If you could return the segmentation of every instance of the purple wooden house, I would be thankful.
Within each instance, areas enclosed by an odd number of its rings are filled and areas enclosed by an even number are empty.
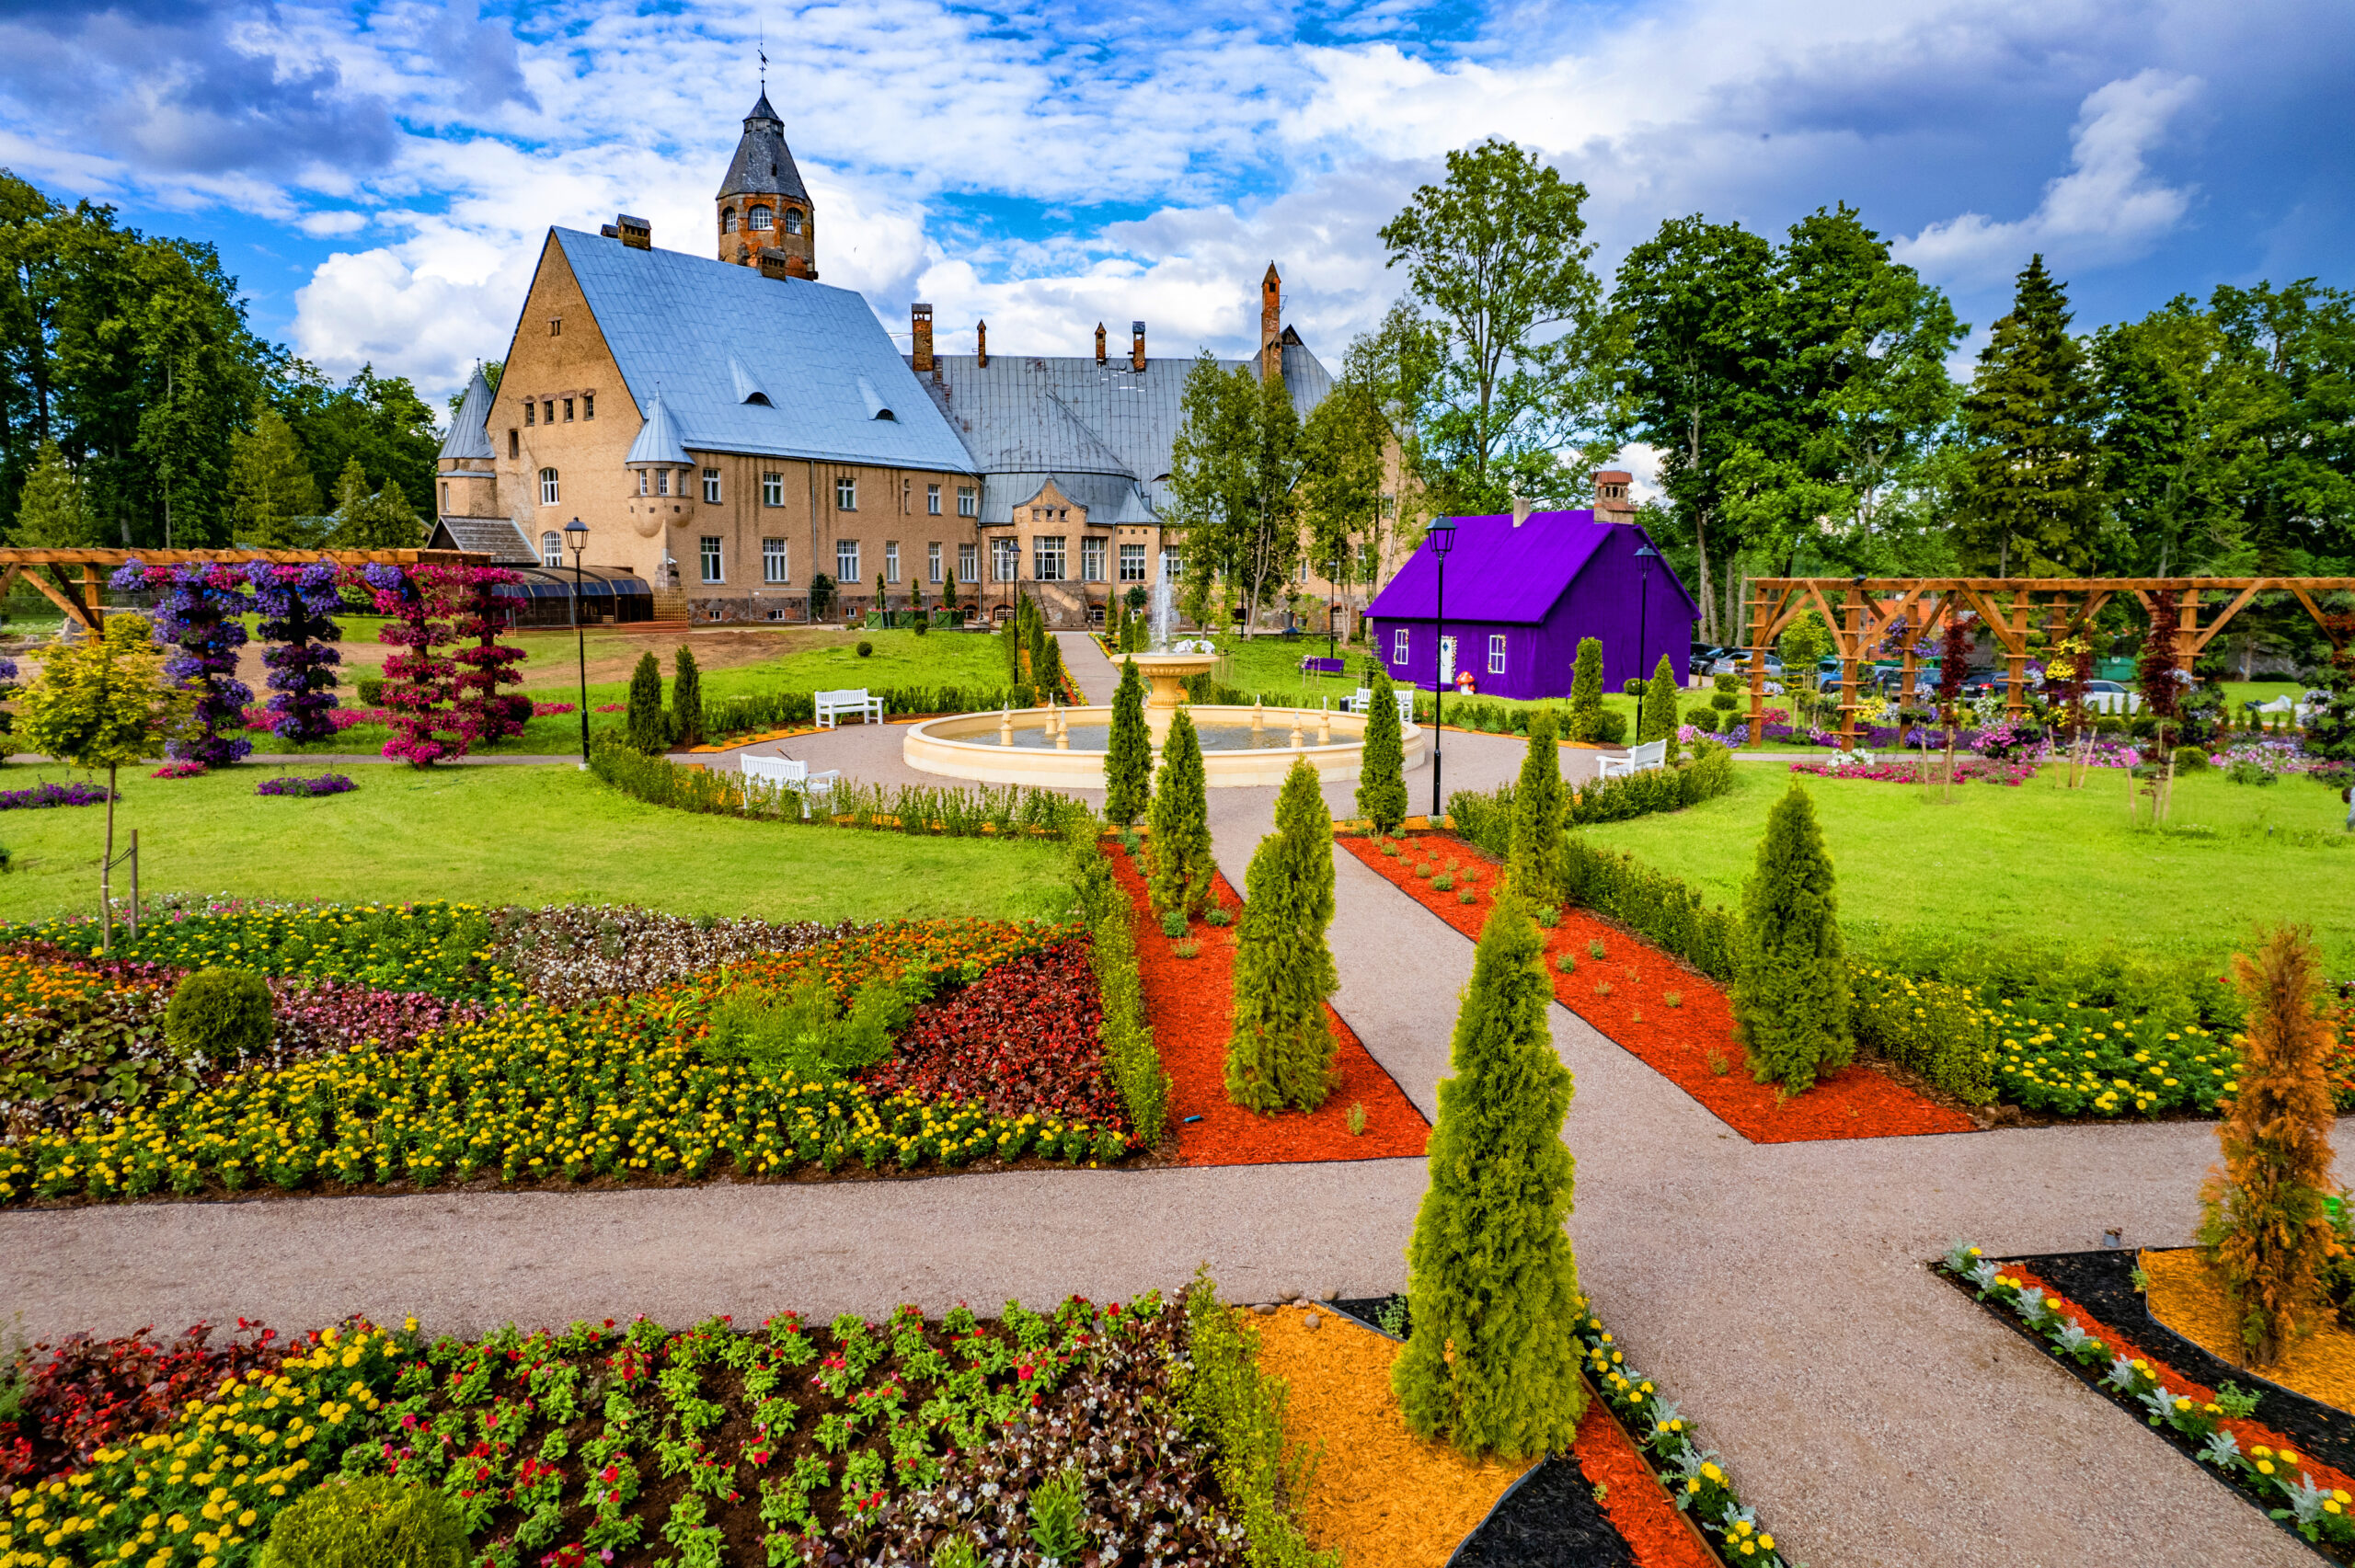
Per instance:
[[[1567,697],[1580,640],[1591,635],[1603,641],[1605,690],[1616,692],[1627,679],[1647,676],[1665,654],[1682,684],[1689,676],[1690,640],[1698,607],[1663,559],[1636,556],[1651,541],[1633,522],[1598,521],[1592,509],[1533,512],[1518,523],[1511,514],[1453,519],[1457,532],[1446,563],[1443,610],[1450,655],[1449,679],[1468,670],[1477,693],[1522,699]],[[1437,565],[1428,544],[1419,548],[1368,607],[1372,650],[1396,681],[1431,690],[1439,647],[1433,616]]]

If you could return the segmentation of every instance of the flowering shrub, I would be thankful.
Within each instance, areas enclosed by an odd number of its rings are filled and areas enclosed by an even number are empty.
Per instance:
[[[0,810],[40,808],[103,804],[109,798],[109,792],[104,785],[80,783],[66,784],[45,783],[28,789],[0,791]],[[195,764],[196,771],[201,772],[201,764]]]
[[[150,776],[156,780],[172,781],[201,776],[208,771],[202,763],[191,761],[167,761],[156,769]]]
[[[358,787],[349,775],[324,773],[311,779],[292,775],[281,775],[264,781],[257,786],[257,794],[261,795],[317,796],[350,792]]]
[[[239,1319],[236,1337],[213,1342],[212,1325],[201,1322],[169,1343],[151,1338],[153,1328],[142,1328],[127,1337],[101,1341],[81,1333],[31,1346],[20,1386],[20,1413],[13,1426],[0,1423],[0,1491],[42,1483],[90,1464],[98,1450],[175,1426],[184,1402],[215,1388],[224,1379],[274,1372],[292,1346],[278,1343],[276,1332]]]
[[[281,740],[298,743],[327,738],[339,728],[329,716],[338,704],[333,667],[341,662],[340,651],[330,645],[340,640],[340,629],[330,617],[341,605],[338,567],[327,562],[286,566],[256,560],[247,567],[260,616],[259,634],[272,644],[263,657],[270,670],[270,729]]]
[[[463,750],[463,740],[437,734],[443,704],[450,700],[457,665],[436,651],[450,642],[454,635],[440,595],[429,595],[401,567],[371,563],[362,573],[378,612],[388,618],[378,638],[397,650],[384,661],[384,697],[396,735],[383,747],[383,755],[422,767]]]
[[[2288,1438],[2236,1413],[2218,1394],[2141,1353],[2135,1345],[2015,1265],[2007,1268],[1984,1257],[1980,1248],[1957,1241],[1940,1264],[1948,1275],[2015,1314],[2055,1355],[2088,1369],[2108,1363],[2097,1385],[2116,1402],[2179,1438],[2197,1459],[2309,1542],[2326,1542],[2343,1549],[2355,1543],[2355,1499],[2349,1477],[2298,1451]]]
[[[108,579],[118,591],[156,590],[153,634],[158,643],[177,646],[181,653],[165,665],[166,673],[198,693],[191,715],[194,738],[177,738],[167,743],[167,756],[213,766],[231,765],[251,751],[250,740],[228,738],[224,732],[239,727],[243,708],[252,696],[251,689],[236,680],[236,650],[249,641],[242,619],[249,602],[239,576],[229,567],[200,562],[149,567],[133,555]]]
[[[499,690],[521,681],[514,668],[525,656],[522,649],[497,642],[508,616],[491,591],[494,585],[518,582],[517,573],[500,567],[421,566],[412,574],[428,592],[438,593],[448,601],[456,638],[474,640],[452,656],[457,670],[452,687],[452,724],[459,738],[461,752],[521,734],[534,705],[527,699]]]
[[[356,726],[389,724],[390,720],[385,710],[379,708],[347,708],[339,706],[316,711],[316,716],[325,722],[329,735],[339,735]],[[248,705],[240,715],[245,727],[250,730],[270,730],[278,717],[267,708]]]

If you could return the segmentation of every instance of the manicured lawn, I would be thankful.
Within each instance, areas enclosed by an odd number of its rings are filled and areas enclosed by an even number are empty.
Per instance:
[[[142,892],[217,893],[350,901],[452,898],[481,903],[624,900],[684,913],[746,914],[776,921],[961,915],[1059,917],[1068,910],[1058,848],[752,822],[650,807],[622,795],[569,765],[515,765],[415,772],[398,764],[348,769],[361,786],[352,793],[313,799],[256,796],[256,784],[278,770],[249,766],[178,782],[152,781],[143,770],[123,774],[117,831],[142,830]],[[25,919],[96,909],[103,807],[0,812],[0,840],[14,855],[14,874],[0,877],[0,918]],[[65,770],[15,767],[0,773],[0,784],[15,789],[68,777]]]
[[[1580,829],[1591,841],[1626,850],[1737,908],[1768,809],[1797,777],[1810,792],[1837,869],[1843,926],[1868,944],[1876,933],[1910,928],[1953,940],[2012,944],[2115,944],[2160,956],[2221,958],[2245,941],[2255,921],[2312,921],[2332,975],[2355,975],[2355,837],[2342,833],[2345,808],[2333,791],[2299,777],[2261,787],[2232,784],[2214,772],[2178,778],[2170,830],[2130,829],[2126,816],[2127,779],[2116,771],[2097,770],[2081,791],[2065,789],[2065,770],[2051,768],[2018,789],[1975,783],[1958,786],[1948,806],[1910,785],[1793,776],[1781,762],[1740,762],[1735,792],[1682,812]]]
[[[1367,682],[1366,673],[1371,655],[1363,645],[1337,644],[1334,655],[1344,659],[1349,674],[1340,678],[1303,675],[1298,663],[1304,657],[1326,657],[1326,641],[1305,636],[1291,643],[1270,635],[1247,640],[1232,634],[1216,637],[1224,662],[1218,677],[1223,683],[1248,692],[1282,695],[1310,708],[1327,699],[1337,702]],[[1567,709],[1567,700],[1522,701],[1475,693],[1474,701],[1506,707],[1551,706]],[[1604,706],[1621,712],[1633,729],[1637,700],[1619,693],[1605,693]],[[1701,693],[1683,693],[1684,705],[1706,700]]]

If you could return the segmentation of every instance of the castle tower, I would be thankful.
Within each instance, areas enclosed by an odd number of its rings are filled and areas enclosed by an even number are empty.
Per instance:
[[[783,126],[764,92],[743,122],[743,132],[717,199],[719,260],[757,267],[764,250],[779,252],[786,275],[815,280],[814,209],[783,136]]]
[[[1259,341],[1260,379],[1264,382],[1272,378],[1280,379],[1282,373],[1281,312],[1281,280],[1275,263],[1271,259],[1263,277]]]

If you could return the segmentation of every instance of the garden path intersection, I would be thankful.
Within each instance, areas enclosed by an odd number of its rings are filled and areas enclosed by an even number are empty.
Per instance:
[[[1795,1560],[1811,1564],[2101,1564],[2120,1560],[2201,1568],[2311,1562],[2305,1548],[2071,1378],[1924,1266],[1959,1236],[2002,1255],[2082,1249],[2116,1226],[2131,1244],[2181,1245],[2192,1239],[2199,1180],[2216,1154],[2212,1126],[2191,1122],[2016,1128],[1942,1136],[1754,1145],[1558,1004],[1549,1024],[1579,1089],[1563,1133],[1579,1163],[1574,1236],[1581,1276],[1635,1361],[1681,1403]],[[673,1322],[725,1312],[752,1322],[782,1308],[882,1316],[895,1304],[1120,1298],[1180,1282],[1203,1260],[1235,1299],[1269,1299],[1286,1288],[1367,1297],[1396,1288],[1426,1173],[1422,1160],[998,1174],[565,1194],[437,1191],[418,1196],[141,1204],[0,1213],[0,1306],[29,1337],[257,1318],[291,1329],[360,1312],[458,1331],[644,1312]],[[1338,1010],[1415,1104],[1430,1116],[1474,945],[1351,855],[1336,855]],[[1238,889],[1276,792],[1225,788],[1210,795],[1217,859]],[[863,779],[891,780],[901,730],[886,725],[794,743]],[[1515,738],[1449,735],[1450,784],[1485,789],[1513,777],[1522,748]],[[1063,649],[1085,692],[1100,677],[1073,636]],[[1327,804],[1349,815],[1350,786],[1333,784]],[[1565,751],[1565,772],[1581,778],[1590,758]]]

